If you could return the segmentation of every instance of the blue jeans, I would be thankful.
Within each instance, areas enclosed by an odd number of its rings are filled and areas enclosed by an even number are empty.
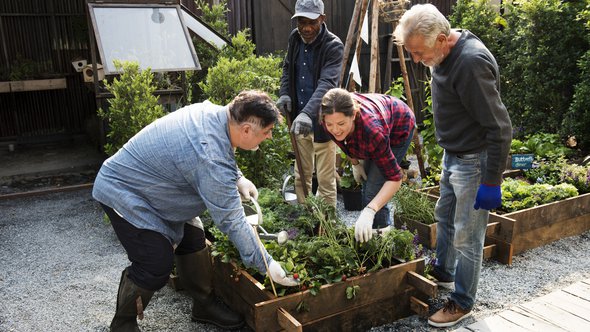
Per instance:
[[[464,309],[471,309],[474,305],[483,257],[482,253],[489,214],[488,210],[483,209],[475,210],[473,206],[485,169],[487,157],[487,152],[463,155],[452,154],[445,151],[442,163],[442,174],[440,182],[440,196],[435,208],[435,218],[437,222],[437,241],[436,250],[437,260],[434,270],[443,281],[455,280],[455,291],[451,293],[450,299]]]
[[[362,201],[364,207],[375,197],[386,181],[385,178],[375,163],[371,159],[365,160],[364,167],[367,178],[362,187]],[[373,225],[373,228],[382,228],[392,224],[391,220],[392,220],[391,210],[388,203],[375,214]],[[412,140],[414,129],[412,129],[406,141],[396,146],[392,147],[392,151],[398,163],[404,158]]]

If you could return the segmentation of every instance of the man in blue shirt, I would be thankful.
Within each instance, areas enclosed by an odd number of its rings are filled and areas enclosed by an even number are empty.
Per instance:
[[[257,190],[253,183],[241,175],[236,165],[234,148],[253,150],[264,140],[272,138],[272,129],[281,116],[272,101],[265,93],[257,91],[243,91],[228,106],[218,106],[208,102],[190,105],[156,120],[133,137],[114,155],[104,162],[94,183],[93,197],[100,202],[132,263],[123,271],[119,288],[116,313],[111,325],[111,331],[125,331],[138,329],[136,317],[141,317],[154,292],[166,285],[175,260],[177,271],[184,287],[193,299],[192,320],[211,323],[224,328],[237,328],[243,325],[243,319],[215,298],[212,287],[212,268],[203,228],[188,221],[208,210],[216,226],[229,237],[239,251],[244,265],[253,266],[279,284],[293,286],[297,284],[265,250],[261,250],[253,229],[247,222],[241,202],[240,194],[246,198],[257,197]],[[264,260],[269,264],[267,269]]]
[[[317,120],[322,97],[328,90],[337,87],[339,79],[343,55],[343,45],[340,39],[328,30],[325,22],[324,5],[321,0],[297,0],[295,7],[295,13],[292,18],[297,18],[297,28],[292,31],[289,38],[287,54],[283,64],[283,72],[281,80],[280,97],[277,103],[279,110],[289,112],[288,116],[294,119],[291,130],[296,136],[296,142],[300,156],[301,165],[296,165],[295,170],[295,189],[299,203],[304,201],[304,187],[311,193],[313,171],[315,170],[318,182],[317,195],[325,200],[329,204],[335,207],[337,199],[336,176],[336,147]],[[299,173],[299,166],[301,166],[305,178],[302,179]]]

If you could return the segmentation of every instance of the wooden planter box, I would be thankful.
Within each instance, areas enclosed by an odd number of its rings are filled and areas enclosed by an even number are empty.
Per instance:
[[[563,200],[505,214],[490,213],[490,222],[494,218],[499,227],[488,235],[490,239],[510,242],[511,248],[509,252],[497,253],[502,256],[497,258],[501,261],[508,261],[509,265],[513,256],[526,250],[538,247],[566,237],[582,234],[590,229],[590,193]]]
[[[436,245],[436,230],[437,226],[436,223],[431,224],[427,224],[422,222],[418,220],[407,219],[403,217],[403,213],[398,216],[394,213],[394,224],[397,229],[400,229],[405,224],[408,230],[412,232],[416,232],[418,236],[418,241],[424,246],[431,249],[435,249]],[[423,194],[427,195],[430,200],[436,202],[438,196],[431,194],[424,190],[418,191]]]
[[[351,277],[345,281],[322,286],[318,294],[314,296],[308,290],[276,298],[271,292],[264,289],[263,285],[245,271],[238,269],[235,265],[221,262],[215,258],[215,290],[231,308],[243,314],[248,325],[255,331],[342,331],[365,330],[371,327],[385,324],[410,315],[415,312],[425,316],[428,312],[428,305],[424,302],[428,296],[437,297],[437,285],[423,277],[425,264],[424,258],[400,264],[361,276]],[[350,286],[360,286],[353,299],[346,299],[346,288]],[[303,300],[309,310],[298,312],[296,308]]]
[[[503,214],[495,212],[490,213],[488,227],[486,233],[486,245],[484,249],[484,257],[493,258],[504,264],[511,264],[513,256],[526,250],[542,246],[566,237],[582,234],[590,229],[590,193],[518,211]],[[421,189],[434,196],[439,195],[438,187],[430,187]],[[519,175],[521,171],[517,170],[504,173],[505,178]]]

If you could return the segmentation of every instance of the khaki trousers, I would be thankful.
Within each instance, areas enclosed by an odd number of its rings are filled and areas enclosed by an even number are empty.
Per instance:
[[[323,143],[315,143],[313,134],[305,137],[301,135],[296,135],[296,140],[300,156],[301,163],[305,177],[304,181],[307,188],[308,195],[311,195],[312,179],[315,163],[315,172],[318,182],[318,186],[316,195],[324,199],[326,203],[336,207],[337,195],[336,170],[335,161],[336,163],[336,144],[331,141]],[[299,203],[303,203],[304,199],[302,183],[297,162],[295,165],[295,189],[297,197]]]

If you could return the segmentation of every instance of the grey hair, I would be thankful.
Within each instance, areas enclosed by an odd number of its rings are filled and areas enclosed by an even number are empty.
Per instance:
[[[432,4],[416,4],[402,16],[393,34],[397,43],[403,45],[410,38],[414,36],[423,36],[427,47],[432,47],[436,41],[436,37],[441,33],[449,37],[451,28],[450,24],[444,15]]]

